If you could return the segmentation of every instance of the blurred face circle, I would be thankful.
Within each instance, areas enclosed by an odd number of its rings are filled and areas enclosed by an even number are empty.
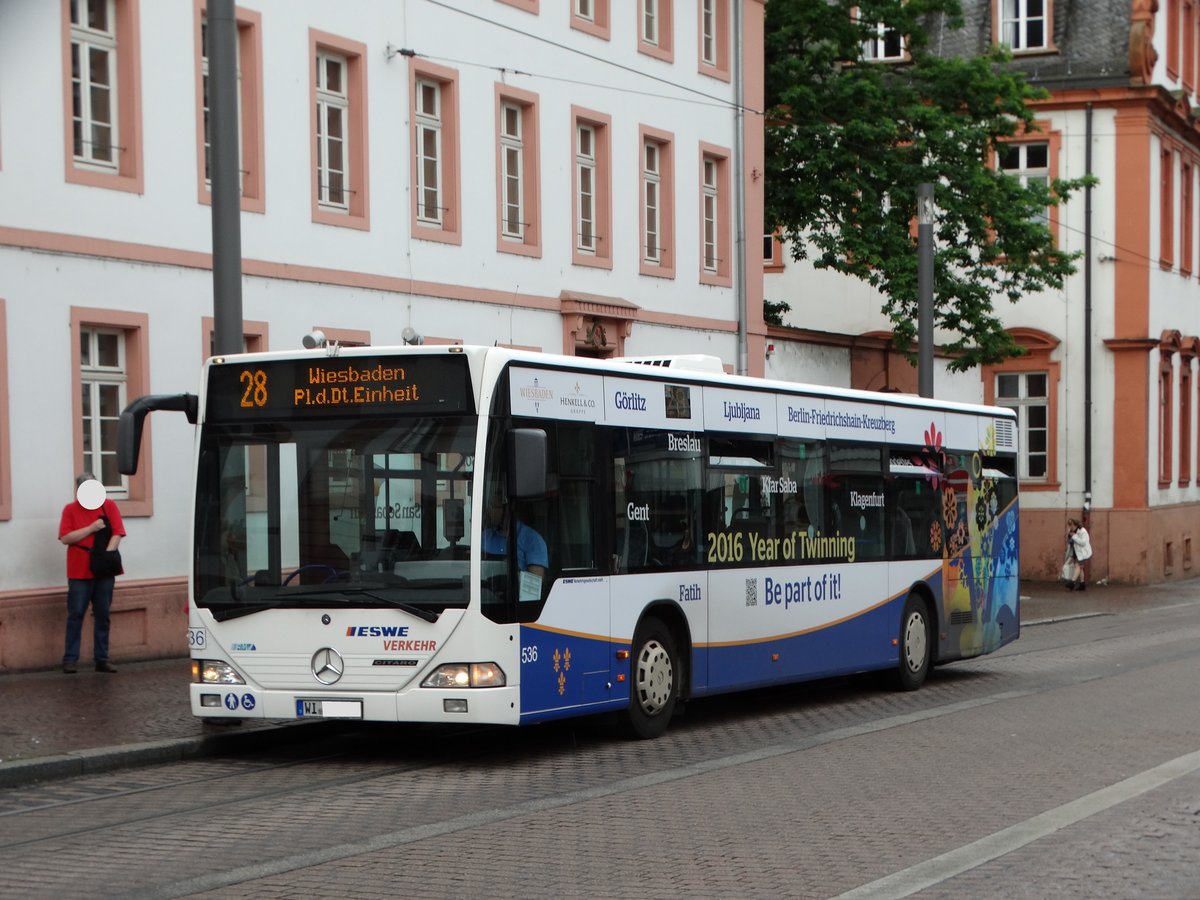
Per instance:
[[[103,484],[95,479],[90,479],[80,484],[76,493],[77,501],[86,509],[93,510],[101,507],[106,499],[106,490]]]

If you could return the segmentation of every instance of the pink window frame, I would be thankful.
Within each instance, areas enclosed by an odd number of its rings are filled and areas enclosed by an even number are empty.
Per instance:
[[[269,350],[269,322],[244,320],[242,326],[247,352],[263,352]],[[201,335],[202,339],[201,360],[206,360],[212,355],[211,350],[215,334],[215,320],[213,316],[203,316],[201,323]]]
[[[409,120],[411,124],[410,183],[413,187],[410,214],[410,225],[413,237],[457,245],[462,244],[462,220],[459,121],[459,74],[456,70],[435,64],[412,56],[409,69]],[[419,199],[416,195],[417,174],[416,111],[418,79],[437,82],[440,88],[443,214],[441,227],[418,220],[417,206]]]
[[[75,474],[83,470],[83,445],[82,422],[80,334],[83,327],[96,327],[123,331],[125,345],[126,397],[132,399],[149,393],[149,318],[147,314],[104,309],[77,307],[70,308],[70,338],[71,342],[73,466]],[[153,515],[151,422],[147,420],[143,434],[139,468],[136,474],[129,476],[127,498],[115,500],[124,517]]]
[[[732,283],[731,200],[731,151],[727,148],[701,142],[699,157],[698,192],[698,221],[700,225],[698,236],[699,264],[699,283],[715,286],[731,287]],[[706,160],[714,160],[717,165],[716,201],[718,218],[716,239],[717,263],[717,272],[708,272],[704,266],[704,165]]]
[[[64,128],[65,182],[144,194],[143,150],[141,105],[139,0],[115,0],[115,25],[117,68],[117,116],[119,160],[116,172],[104,172],[77,166],[74,157],[70,0],[61,0],[62,74]]]
[[[235,7],[239,61],[241,73],[240,87],[241,151],[241,190],[240,207],[243,212],[265,213],[265,159],[263,135],[262,18],[261,12]],[[198,203],[211,205],[211,192],[205,176],[204,157],[203,85],[201,23],[207,8],[207,0],[194,0],[194,12],[196,140]]]
[[[495,170],[496,194],[495,222],[497,251],[541,258],[542,250],[540,219],[540,165],[539,98],[537,94],[500,83],[495,84],[495,113],[494,132],[496,144]],[[522,174],[522,202],[527,219],[522,242],[504,237],[502,226],[504,212],[503,151],[501,140],[501,111],[505,102],[521,106],[523,155]]]
[[[714,14],[716,21],[716,33],[714,37],[716,54],[715,64],[710,64],[704,61],[703,50],[703,0],[697,0],[697,52],[698,72],[705,75],[725,81],[731,81],[730,57],[731,51],[730,0],[715,0]]]
[[[593,0],[593,17],[591,21],[579,17],[575,12],[575,6],[572,0],[569,12],[571,29],[572,28],[605,40],[609,40],[611,36],[610,0]]]
[[[1012,138],[1003,138],[1000,143],[1009,144],[1025,144],[1046,143],[1048,158],[1048,178],[1051,184],[1059,177],[1059,164],[1062,142],[1062,131],[1053,128],[1050,120],[1039,119],[1035,121],[1036,130],[1021,130]],[[1048,208],[1048,227],[1057,245],[1060,240],[1060,207],[1053,205]],[[913,225],[915,236],[915,219]]]
[[[612,180],[611,133],[611,116],[573,105],[571,109],[571,133],[570,137],[572,182],[571,199],[572,244],[572,262],[577,265],[611,269],[613,265],[612,242],[611,184]],[[579,195],[578,172],[576,161],[578,125],[591,125],[594,131],[595,178],[593,200],[594,213],[593,228],[596,246],[595,254],[587,254],[579,250],[574,229],[577,220]]]
[[[6,304],[4,298],[0,298],[0,521],[9,521],[12,517],[11,468],[11,448],[9,424],[10,420],[8,380],[8,347],[6,325]]]
[[[785,267],[785,263],[783,251],[783,242],[779,240],[780,232],[778,229],[770,235],[772,242],[772,253],[770,261],[764,255],[764,271],[771,272],[779,272],[783,271]],[[764,233],[764,241],[769,236]]]
[[[498,0],[498,2],[505,4],[535,15],[539,14],[539,0]]]
[[[673,6],[674,0],[659,0],[658,15],[659,25],[658,29],[659,37],[657,45],[646,42],[643,38],[644,0],[638,0],[637,7],[638,18],[636,28],[638,52],[671,63],[674,59],[674,27]]]
[[[675,164],[674,159],[675,137],[673,133],[640,124],[638,150],[638,198],[639,222],[638,245],[639,274],[657,277],[674,278],[676,274],[675,195]],[[658,264],[647,262],[644,255],[645,209],[644,147],[647,142],[655,142],[659,147],[659,236],[660,256]]]
[[[316,223],[367,230],[370,226],[369,216],[368,119],[366,62],[367,46],[363,43],[309,28],[309,58],[310,172],[312,221]],[[318,51],[328,51],[346,58],[347,118],[347,144],[346,155],[349,168],[349,181],[346,188],[350,195],[348,213],[341,213],[321,208],[319,201],[319,187],[317,181],[316,58]]]

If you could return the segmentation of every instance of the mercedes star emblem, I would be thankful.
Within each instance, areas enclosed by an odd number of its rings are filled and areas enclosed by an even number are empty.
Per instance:
[[[311,670],[317,681],[326,685],[331,685],[337,682],[342,676],[345,670],[345,664],[341,655],[334,648],[325,647],[318,650],[313,656],[311,662]]]

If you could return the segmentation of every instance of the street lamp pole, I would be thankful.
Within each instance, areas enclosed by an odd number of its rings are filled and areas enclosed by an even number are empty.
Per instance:
[[[917,186],[918,251],[918,388],[920,397],[932,398],[934,394],[933,383],[933,339],[934,241],[933,228],[935,212],[933,184],[923,183]]]

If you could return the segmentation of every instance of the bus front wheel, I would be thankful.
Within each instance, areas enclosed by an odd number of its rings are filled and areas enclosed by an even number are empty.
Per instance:
[[[673,637],[663,622],[655,618],[647,618],[638,628],[634,636],[631,664],[631,694],[629,707],[623,717],[628,731],[637,738],[648,739],[658,737],[666,730],[675,708],[681,672]]]
[[[920,598],[910,594],[906,601],[900,624],[899,645],[899,661],[896,680],[897,687],[903,691],[914,691],[923,684],[931,667],[932,653],[932,630],[930,624],[928,605]]]

